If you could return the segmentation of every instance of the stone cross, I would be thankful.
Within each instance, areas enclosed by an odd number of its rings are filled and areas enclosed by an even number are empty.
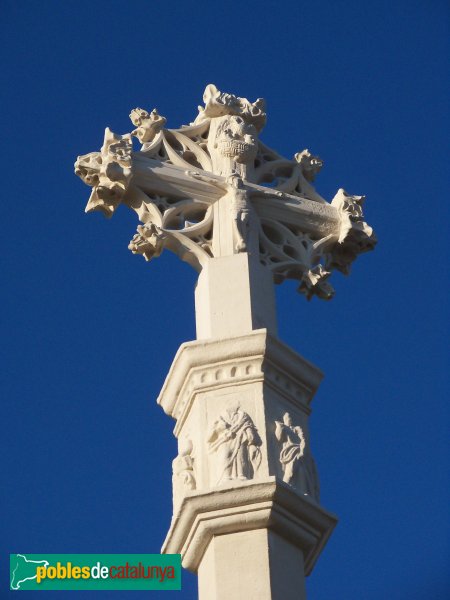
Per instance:
[[[174,517],[162,551],[181,553],[184,566],[199,574],[199,591],[201,600],[229,598],[294,600],[304,598],[304,576],[309,574],[337,519],[320,506],[318,478],[310,447],[308,426],[309,404],[323,376],[318,369],[278,341],[273,283],[295,278],[303,295],[328,300],[335,294],[328,278],[334,269],[347,274],[356,255],[372,249],[377,241],[371,228],[363,221],[362,206],[364,199],[340,189],[329,204],[312,186],[323,161],[305,149],[288,160],[258,140],[267,118],[263,99],[253,102],[219,91],[212,83],[205,88],[203,106],[192,124],[176,129],[165,129],[166,119],[157,112],[134,108],[129,116],[136,129],[120,136],[106,128],[102,150],[78,157],[74,171],[93,189],[85,211],[99,210],[110,217],[121,203],[135,210],[141,223],[128,248],[135,254],[140,254],[149,262],[167,248],[198,271],[199,277],[195,292],[197,340],[181,345],[157,402],[177,421],[175,431],[180,452],[173,462]],[[133,151],[133,138],[142,144],[139,150]]]

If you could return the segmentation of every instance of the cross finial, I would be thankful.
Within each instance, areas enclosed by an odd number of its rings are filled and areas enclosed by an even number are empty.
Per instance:
[[[203,95],[204,104],[194,122],[179,129],[165,129],[166,119],[155,109],[150,112],[140,108],[132,109],[130,117],[136,128],[128,134],[116,135],[107,128],[101,151],[78,157],[74,170],[93,190],[85,211],[99,210],[110,217],[122,202],[137,212],[141,223],[129,246],[133,253],[142,254],[147,261],[159,255],[164,247],[174,251],[199,271],[212,259],[246,252],[269,270],[276,284],[290,278],[299,280],[299,291],[309,299],[313,296],[330,300],[334,292],[328,280],[333,268],[348,274],[351,263],[359,253],[372,249],[376,242],[373,231],[363,220],[362,206],[364,196],[349,195],[341,188],[329,204],[313,187],[313,181],[324,163],[307,150],[299,151],[290,161],[265,145],[258,138],[266,120],[265,103],[261,98],[253,102],[218,90],[214,84],[208,84]],[[138,151],[132,151],[133,136],[143,145]]]

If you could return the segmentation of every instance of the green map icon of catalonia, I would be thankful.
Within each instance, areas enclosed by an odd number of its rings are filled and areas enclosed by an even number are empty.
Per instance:
[[[45,560],[41,560],[37,561],[28,559],[25,555],[19,554],[10,556],[11,564],[11,578],[10,587],[14,590],[19,590],[23,582],[36,579],[36,568],[39,566],[47,567],[50,563]]]

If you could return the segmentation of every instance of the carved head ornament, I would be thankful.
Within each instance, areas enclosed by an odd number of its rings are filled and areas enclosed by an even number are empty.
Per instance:
[[[329,204],[311,185],[324,162],[308,150],[299,151],[292,159],[286,159],[260,141],[258,136],[266,121],[265,103],[261,98],[253,102],[235,95],[219,91],[214,84],[206,85],[203,96],[204,104],[193,124],[176,129],[165,129],[166,119],[155,110],[132,109],[130,117],[136,129],[124,135],[116,135],[107,127],[101,151],[79,156],[75,164],[75,172],[92,190],[85,212],[100,211],[110,217],[122,201],[137,212],[142,223],[129,245],[130,250],[148,260],[160,255],[164,247],[170,249],[199,271],[213,258],[238,252],[259,253],[260,264],[271,270],[275,284],[291,278],[299,281],[299,291],[309,299],[314,296],[326,300],[333,298],[334,290],[327,280],[334,268],[347,275],[354,259],[361,253],[373,249],[376,239],[373,230],[363,219],[363,196],[350,195],[341,188]],[[133,152],[132,135],[143,144],[139,151]],[[229,212],[214,209],[219,198]],[[224,220],[224,229],[218,227],[218,218]]]
[[[219,91],[213,83],[206,86],[203,96],[205,107],[199,107],[199,114],[196,119],[195,123],[200,123],[206,119],[220,117],[226,115],[235,115],[243,117],[249,123],[253,124],[259,132],[264,126],[266,122],[265,100],[259,97],[255,102],[251,103],[247,99],[238,97],[232,94],[224,93]]]
[[[234,115],[223,117],[217,129],[214,146],[222,156],[232,159],[240,163],[247,163],[254,160],[256,156],[258,148],[257,141],[257,132],[255,126],[246,122],[242,117]]]

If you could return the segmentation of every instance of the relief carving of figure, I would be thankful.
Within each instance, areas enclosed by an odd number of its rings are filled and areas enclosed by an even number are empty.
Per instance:
[[[247,251],[250,230],[251,216],[253,212],[251,201],[251,193],[240,175],[233,173],[226,177],[225,181],[206,176],[194,171],[186,171],[186,174],[196,179],[207,182],[225,191],[225,195],[223,197],[229,205],[230,211],[232,217],[233,235],[233,241],[234,249],[237,253]]]
[[[283,481],[290,484],[293,480],[298,462],[303,457],[306,443],[303,431],[300,426],[293,426],[291,417],[288,412],[283,415],[283,422],[275,421],[276,426],[275,431],[276,438],[283,445],[280,454],[280,460],[283,470]]]
[[[301,426],[294,426],[289,412],[283,415],[283,421],[275,421],[275,436],[282,446],[279,458],[283,469],[283,481],[291,485],[299,488],[303,495],[308,496],[319,502],[319,486],[317,472],[314,460],[310,453],[306,448],[306,440]]]
[[[237,252],[244,252],[247,248],[247,243],[249,234],[250,224],[251,205],[248,192],[244,187],[242,179],[238,175],[233,175],[227,179],[232,188],[229,193],[231,197],[231,209],[233,221],[235,244],[235,248]]]
[[[173,474],[172,479],[173,486],[174,506],[180,503],[182,497],[187,490],[192,490],[196,489],[196,482],[194,472],[194,460],[192,456],[193,445],[190,439],[184,438],[179,441],[179,453],[172,463],[172,470]]]
[[[217,484],[234,479],[243,480],[252,479],[261,462],[261,453],[260,448],[262,441],[250,416],[238,406],[227,410],[225,416],[221,416],[215,421],[206,441],[208,446],[209,452],[217,454],[218,473]]]

